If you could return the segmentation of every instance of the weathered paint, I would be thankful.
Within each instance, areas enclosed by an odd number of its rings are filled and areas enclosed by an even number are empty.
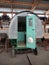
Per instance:
[[[17,37],[18,42],[24,41],[24,32],[18,32],[18,39]]]
[[[17,39],[13,40],[15,39],[11,39],[11,41],[12,45],[16,45],[16,48],[14,49],[18,49],[22,48],[20,49],[24,48],[28,48],[35,49],[36,47],[36,32],[35,19],[35,15],[30,15],[32,16],[26,16],[26,47],[18,47],[18,41],[24,41],[24,32],[18,32],[17,35],[18,33],[17,37],[18,35]],[[29,37],[32,37],[33,41],[33,43],[29,43],[28,40]],[[32,25],[30,27],[29,24],[29,19],[32,19]]]
[[[27,16],[26,21],[26,47],[29,48],[35,49],[36,47],[36,31],[35,22],[36,24],[35,19],[35,15],[30,15],[32,16]],[[28,43],[28,39],[30,36],[33,40],[33,43],[29,42]],[[33,19],[31,21],[31,27],[29,24],[29,19]]]

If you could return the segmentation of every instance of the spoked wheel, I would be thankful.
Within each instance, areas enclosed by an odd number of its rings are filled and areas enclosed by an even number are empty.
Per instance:
[[[37,55],[37,48],[36,48],[34,49],[33,50],[34,54]]]

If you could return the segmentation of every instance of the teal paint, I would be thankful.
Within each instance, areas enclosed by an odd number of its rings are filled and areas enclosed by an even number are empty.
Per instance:
[[[27,16],[26,19],[26,47],[24,48],[28,48],[35,49],[36,47],[36,33],[35,20],[35,15],[30,14],[32,15],[31,16]],[[25,32],[18,32],[17,38],[16,41],[12,39],[11,41],[12,45],[16,45],[15,49],[16,49],[20,49],[20,47],[18,48],[18,41],[24,41],[24,36]],[[32,37],[34,41],[33,43],[29,43],[28,40],[29,37]],[[32,19],[32,24],[29,25],[29,19]],[[21,47],[21,49],[23,48],[25,47]]]
[[[24,41],[24,36],[25,32],[18,32],[18,39],[16,40],[20,41]]]
[[[36,33],[35,29],[36,31],[35,22],[35,15],[30,15],[32,16],[27,16],[26,19],[26,47],[29,48],[35,49],[36,47]],[[33,43],[28,42],[28,38],[31,37],[32,37],[33,41]],[[30,22],[31,22],[31,23],[30,24]]]

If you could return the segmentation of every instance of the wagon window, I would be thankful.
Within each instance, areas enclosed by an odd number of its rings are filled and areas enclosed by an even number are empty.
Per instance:
[[[32,18],[30,18],[29,21],[29,26],[32,26]]]

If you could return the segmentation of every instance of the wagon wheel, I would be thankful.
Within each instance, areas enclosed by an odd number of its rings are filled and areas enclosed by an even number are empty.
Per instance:
[[[11,53],[12,57],[15,57],[16,54],[15,51],[16,53],[15,48],[13,45],[12,48]]]
[[[33,50],[34,54],[37,55],[37,48],[36,48],[34,49]]]

